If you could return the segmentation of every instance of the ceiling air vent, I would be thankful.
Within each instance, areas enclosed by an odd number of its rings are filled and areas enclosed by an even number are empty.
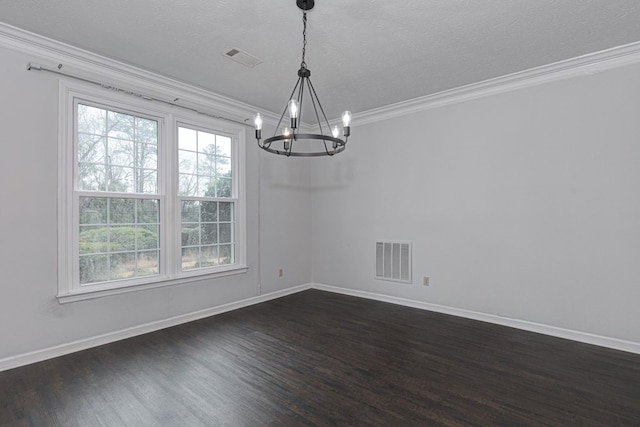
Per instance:
[[[408,283],[411,283],[411,242],[399,241],[384,241],[378,240],[376,243],[376,268],[375,277],[378,279]]]
[[[252,68],[261,63],[263,61],[243,50],[237,48],[233,48],[223,53],[224,56],[232,60],[248,67]]]

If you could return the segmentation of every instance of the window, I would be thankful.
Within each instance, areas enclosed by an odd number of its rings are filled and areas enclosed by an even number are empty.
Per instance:
[[[206,121],[169,108],[163,109],[144,101],[118,94],[98,92],[85,87],[66,84],[60,85],[64,108],[61,115],[60,168],[59,297],[62,301],[122,292],[143,287],[154,287],[245,271],[243,157],[244,129],[212,120]]]
[[[74,193],[74,204],[78,211],[78,283],[82,285],[160,274],[160,200],[158,196],[158,144],[159,120],[113,110],[76,100],[74,110],[76,114],[75,150],[77,158],[76,189]]]
[[[234,228],[234,215],[236,200],[232,197],[233,191],[231,137],[216,134],[179,125],[178,130],[179,187],[178,191],[181,207],[181,242],[182,258],[181,267],[183,271],[229,264],[233,264],[235,256]]]

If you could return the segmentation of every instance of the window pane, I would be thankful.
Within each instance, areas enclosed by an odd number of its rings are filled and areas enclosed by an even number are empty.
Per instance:
[[[110,280],[115,280],[136,277],[136,253],[118,253],[116,254],[111,254],[110,259]]]
[[[198,223],[200,218],[200,201],[182,201],[182,216],[181,223],[187,223],[192,222]]]
[[[230,178],[231,176],[231,159],[226,157],[216,157],[216,172],[219,177]]]
[[[107,218],[108,198],[94,198],[82,197],[80,200],[79,210],[80,216],[80,224],[107,224]]]
[[[131,226],[111,226],[109,229],[109,250],[112,252],[131,251],[136,249],[137,232],[135,227]]]
[[[184,248],[182,251],[182,270],[189,270],[197,268],[200,266],[199,261],[199,248]]]
[[[157,169],[157,146],[150,144],[140,144],[139,147],[139,153],[138,151],[139,160],[135,166],[148,169]]]
[[[136,180],[137,186],[136,193],[152,194],[156,194],[158,192],[157,183],[157,170],[141,169],[136,169],[135,172],[137,175]]]
[[[155,194],[158,190],[157,181],[158,160],[157,155],[158,127],[157,121],[79,104],[78,108],[77,129],[78,189],[86,191],[102,191]]]
[[[201,213],[201,222],[213,222],[217,221],[218,215],[217,210],[218,206],[218,202],[202,202]]]
[[[154,224],[159,223],[158,200],[142,200],[137,200],[137,223],[142,224]]]
[[[146,251],[144,252],[137,252],[137,260],[138,276],[145,276],[158,274],[160,273],[159,256],[159,251]]]
[[[80,226],[79,235],[79,254],[91,254],[106,253],[108,244],[107,227],[103,226]]]
[[[200,227],[197,225],[183,225],[181,235],[182,236],[181,241],[183,247],[190,246],[198,246],[200,243]]]
[[[197,176],[193,175],[179,174],[179,195],[184,196],[195,196],[197,192]]]
[[[215,155],[206,153],[198,153],[198,174],[201,176],[214,177],[216,174],[216,159]]]
[[[179,150],[179,172],[189,174],[197,174],[197,153],[189,151]]]
[[[231,138],[219,135],[217,135],[216,138],[217,154],[221,156],[231,157]]]
[[[208,246],[202,248],[201,255],[201,267],[212,267],[218,265],[218,246]]]
[[[77,124],[79,133],[85,133],[102,136],[106,134],[106,111],[102,109],[90,106],[79,104],[78,107],[78,120]]]
[[[217,197],[227,197],[227,198],[232,196],[232,184],[231,179],[227,179],[221,178],[217,180]]]
[[[218,244],[218,223],[206,223],[201,226],[200,234],[201,232],[201,244],[205,245]]]
[[[179,185],[179,194],[184,196],[201,197],[232,197],[232,177],[231,138],[207,132],[179,127],[179,148],[178,152],[180,180]]]
[[[107,191],[114,192],[133,192],[134,186],[134,173],[132,168],[116,166],[109,166],[108,171],[108,176]]]
[[[134,139],[134,117],[130,115],[111,111],[109,111],[107,115],[107,136],[132,140]]]
[[[136,199],[113,198],[108,199],[109,209],[109,223],[123,223],[132,224],[135,222],[136,206]]]
[[[233,242],[232,237],[232,231],[231,224],[229,223],[220,223],[219,226],[219,242],[222,243],[231,243]]]
[[[158,133],[158,125],[156,121],[137,117],[135,120],[136,131],[135,138],[137,141],[144,142],[157,145]]]
[[[104,137],[90,134],[79,134],[78,139],[78,161],[81,163],[94,163],[105,164],[106,140]]]
[[[232,221],[233,212],[232,214],[233,207],[233,204],[228,202],[220,202],[219,205],[219,215],[220,221]]]
[[[78,189],[85,191],[106,191],[106,186],[107,182],[106,177],[106,168],[104,164],[80,163],[78,169]]]
[[[216,182],[215,177],[211,177],[199,176],[198,181],[198,186],[197,197],[215,197],[215,188]]]
[[[234,264],[234,245],[228,244],[230,245],[219,245],[219,265]]]
[[[160,245],[159,208],[159,200],[155,199],[151,200],[130,198],[79,197],[80,215],[79,236],[80,273],[81,284],[94,283],[159,273],[159,249]],[[140,264],[137,252],[144,252],[149,260],[144,264]]]
[[[136,249],[159,249],[160,245],[159,244],[159,226],[145,225],[137,227],[137,242]]]
[[[86,284],[98,282],[107,281],[108,277],[109,266],[108,263],[109,259],[107,255],[101,254],[102,255],[80,256],[79,260],[80,270],[80,284]]]
[[[197,151],[197,134],[195,130],[190,129],[182,127],[178,127],[178,144],[180,150],[187,150],[195,152]]]
[[[214,154],[216,149],[216,136],[211,133],[200,131],[198,131],[198,151],[205,153]]]
[[[111,165],[134,167],[134,145],[133,141],[114,138],[108,138],[107,142],[108,152],[108,160]]]

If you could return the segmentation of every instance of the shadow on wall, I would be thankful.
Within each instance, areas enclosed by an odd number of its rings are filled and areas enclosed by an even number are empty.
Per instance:
[[[261,178],[263,183],[275,188],[285,188],[318,191],[349,187],[355,179],[355,167],[356,163],[353,158],[342,158],[338,156],[303,159],[294,157],[288,158],[281,156],[263,156]],[[315,173],[311,175],[311,166],[314,166]],[[319,166],[310,164],[310,162],[318,162]],[[287,162],[286,166],[282,162]]]

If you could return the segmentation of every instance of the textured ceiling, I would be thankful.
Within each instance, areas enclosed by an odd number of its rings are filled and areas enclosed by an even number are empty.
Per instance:
[[[356,113],[640,40],[640,0],[316,0],[316,7],[309,13],[307,59],[314,83],[328,116],[337,117],[346,108]],[[302,15],[294,0],[233,0],[229,1],[195,0],[0,0],[0,20],[17,27],[180,80],[274,112],[282,110],[294,84],[301,57]],[[222,56],[223,52],[235,47],[261,58],[264,62],[254,68],[247,68]]]

